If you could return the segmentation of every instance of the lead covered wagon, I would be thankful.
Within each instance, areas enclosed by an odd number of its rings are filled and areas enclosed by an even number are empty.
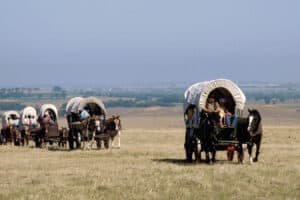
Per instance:
[[[197,83],[190,86],[186,91],[184,95],[184,103],[183,107],[184,113],[184,118],[186,127],[185,148],[187,160],[191,161],[194,153],[197,160],[201,158],[201,150],[203,150],[203,145],[211,132],[216,132],[217,134],[210,137],[215,140],[214,147],[217,150],[225,150],[231,145],[235,146],[239,145],[239,141],[236,140],[237,129],[233,126],[223,126],[219,124],[214,124],[211,129],[206,128],[202,125],[206,122],[211,124],[214,120],[209,119],[204,122],[203,118],[207,117],[206,110],[207,112],[208,101],[215,102],[215,105],[223,104],[227,112],[238,118],[242,116],[246,101],[246,97],[240,88],[230,80],[221,79]],[[218,132],[214,130],[218,128]]]
[[[66,107],[67,120],[69,128],[69,145],[70,149],[74,149],[74,141],[76,144],[76,148],[81,148],[81,141],[85,141],[91,139],[94,135],[96,129],[95,122],[96,118],[100,119],[100,121],[104,122],[106,115],[106,109],[102,100],[95,97],[89,97],[85,98],[79,97],[75,97],[70,99]],[[97,139],[97,135],[93,138]]]

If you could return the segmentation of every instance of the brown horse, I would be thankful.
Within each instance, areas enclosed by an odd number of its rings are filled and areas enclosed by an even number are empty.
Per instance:
[[[93,145],[95,142],[95,137],[96,125],[96,121],[95,117],[89,117],[89,118],[81,122],[81,132],[83,145],[83,149],[86,150],[91,150]]]
[[[21,138],[22,140],[21,134],[18,128],[19,127],[13,126],[12,125],[1,129],[1,136],[3,140],[3,144],[12,143],[10,144],[18,146],[21,145]]]
[[[26,145],[27,146],[29,145],[29,141],[30,137],[31,133],[30,135],[30,130],[29,126],[24,126],[24,128],[25,129],[21,130],[21,136],[22,146]]]
[[[68,128],[64,127],[63,127],[59,129],[59,139],[58,146],[64,148],[68,147],[67,146],[67,143],[69,135],[69,131]]]
[[[122,126],[121,124],[121,120],[119,116],[113,116],[113,117],[106,120],[105,119],[104,126],[104,133],[108,134],[111,142],[111,147],[114,147],[114,141],[115,137],[118,137],[118,144],[117,148],[120,148],[121,146],[121,137],[120,139]]]

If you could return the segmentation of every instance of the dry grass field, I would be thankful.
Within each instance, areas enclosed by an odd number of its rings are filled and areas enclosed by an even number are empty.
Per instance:
[[[79,150],[70,152],[62,150],[37,149],[25,147],[0,146],[0,199],[98,199],[263,199],[288,199],[292,200],[300,199],[300,111],[300,104],[275,106],[250,105],[261,110],[264,120],[264,135],[260,161],[252,165],[247,161],[243,164],[237,164],[236,157],[234,162],[226,162],[225,152],[218,152],[217,157],[218,161],[215,165],[197,164],[185,164],[184,159],[184,150],[183,146],[184,132],[181,107],[167,108],[147,108],[131,109],[119,108],[109,109],[110,114],[119,113],[123,120],[123,132],[121,149],[83,151]]]

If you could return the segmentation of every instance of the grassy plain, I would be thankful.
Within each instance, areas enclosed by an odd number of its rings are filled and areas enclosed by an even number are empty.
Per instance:
[[[133,109],[117,108],[109,109],[110,115],[116,113],[120,114],[123,120],[122,144],[121,149],[82,151],[74,151],[39,149],[24,147],[0,146],[0,199],[111,199],[267,199],[300,199],[300,119],[299,104],[266,106],[262,105],[250,105],[250,107],[257,107],[262,113],[264,120],[264,135],[260,161],[252,165],[248,164],[248,158],[244,164],[237,164],[236,157],[234,162],[226,162],[225,152],[218,152],[217,157],[218,161],[215,165],[197,164],[185,164],[183,151],[184,131],[181,107],[163,108],[158,107]],[[61,118],[61,124],[66,123]]]

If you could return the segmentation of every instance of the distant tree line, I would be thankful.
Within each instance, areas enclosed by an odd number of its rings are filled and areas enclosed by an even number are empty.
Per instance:
[[[248,92],[246,91],[245,93],[248,100],[254,101],[256,102],[260,102],[262,101],[267,104],[274,103],[284,103],[290,101],[300,101],[300,92],[294,91],[268,92],[269,91],[253,92]]]
[[[24,108],[24,105],[20,103],[16,102],[0,102],[0,110],[20,110]]]
[[[51,89],[53,90],[46,90],[44,91],[38,88],[0,88],[0,95],[1,99],[65,99],[67,94],[67,92],[60,87],[59,86],[55,86]]]
[[[53,88],[46,90],[35,88],[0,88],[0,99],[14,100],[13,102],[3,101],[0,105],[0,110],[21,110],[24,106],[22,102],[46,100],[66,100],[68,96],[81,96],[85,97],[89,96],[106,97],[113,97],[113,99],[104,101],[106,107],[140,107],[163,106],[172,106],[182,104],[184,99],[183,95],[185,90],[184,88],[157,88],[153,89],[149,88],[127,89],[118,88],[114,89],[90,90],[68,91],[65,90],[59,86],[54,86]],[[300,101],[300,86],[297,85],[292,87],[264,88],[242,88],[247,98],[247,101],[262,102],[267,104],[274,103],[282,103],[292,101]],[[66,101],[59,109],[61,116],[65,114]]]

